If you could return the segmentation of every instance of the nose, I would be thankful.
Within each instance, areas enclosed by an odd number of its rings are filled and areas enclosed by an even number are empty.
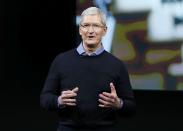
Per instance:
[[[90,27],[89,25],[88,32],[92,33],[90,32],[94,32],[94,29],[92,25]]]

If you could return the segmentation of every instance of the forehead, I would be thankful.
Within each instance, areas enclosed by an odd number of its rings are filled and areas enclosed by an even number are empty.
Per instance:
[[[96,14],[94,15],[87,15],[83,16],[83,18],[82,23],[97,23],[102,24],[100,15]]]

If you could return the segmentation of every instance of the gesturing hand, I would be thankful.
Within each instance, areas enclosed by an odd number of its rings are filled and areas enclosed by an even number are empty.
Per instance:
[[[101,92],[103,93],[99,94],[99,103],[100,101],[99,107],[106,107],[117,108],[121,108],[122,104],[121,102],[123,101],[117,96],[117,95],[115,87],[112,82],[111,84],[110,82],[111,92],[112,93],[105,92]]]
[[[76,87],[72,90],[62,91],[60,96],[58,98],[59,105],[64,106],[64,105],[71,106],[75,106],[76,104],[76,99],[73,97],[77,96],[77,93],[79,89],[80,88]]]

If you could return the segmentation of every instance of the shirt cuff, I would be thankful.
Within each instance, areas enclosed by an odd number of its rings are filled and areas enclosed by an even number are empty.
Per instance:
[[[123,101],[120,97],[120,110],[123,106]]]

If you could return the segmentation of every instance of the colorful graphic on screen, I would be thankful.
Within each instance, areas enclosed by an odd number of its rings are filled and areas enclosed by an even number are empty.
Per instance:
[[[183,90],[183,9],[183,0],[77,0],[77,12],[76,10],[77,18],[76,24],[78,27],[79,20],[79,16],[84,9],[90,6],[96,6],[102,9],[106,13],[107,17],[107,21],[108,31],[102,42],[106,50],[125,62],[130,75],[130,80],[132,84],[133,89],[138,90]],[[79,34],[78,35],[78,41],[80,41]]]

